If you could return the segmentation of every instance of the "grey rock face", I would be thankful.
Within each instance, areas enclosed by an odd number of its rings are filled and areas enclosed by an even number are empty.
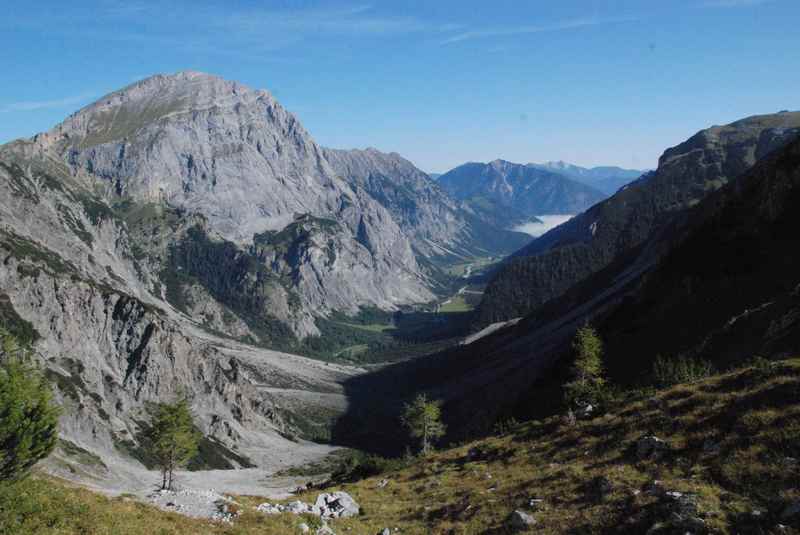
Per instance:
[[[452,254],[469,255],[503,254],[513,251],[514,247],[527,241],[525,237],[495,225],[493,221],[481,218],[448,195],[436,181],[396,153],[384,153],[372,148],[364,150],[345,150],[323,149],[326,158],[339,176],[343,177],[355,188],[363,189],[386,208],[409,236],[415,251],[427,258],[445,257]]]
[[[282,230],[304,213],[337,221],[334,249],[339,253],[337,262],[327,262],[324,244],[309,242],[299,257],[278,260],[293,267],[293,284],[306,310],[323,316],[332,309],[355,310],[359,305],[386,308],[432,299],[409,242],[389,212],[361,188],[352,186],[335,175],[322,151],[296,119],[268,93],[201,73],[184,72],[169,76],[155,76],[107,96],[75,114],[49,132],[35,137],[36,148],[63,158],[74,174],[85,174],[99,181],[109,199],[131,199],[141,202],[163,203],[206,218],[209,230],[224,239],[246,247],[257,233]],[[301,334],[314,330],[294,324],[295,331]]]
[[[341,382],[358,371],[281,353],[257,349],[208,334],[197,322],[171,308],[158,290],[158,278],[146,262],[139,263],[125,222],[119,221],[107,205],[92,195],[93,178],[67,173],[62,162],[46,153],[37,155],[33,145],[25,143],[0,148],[0,292],[4,315],[18,318],[8,328],[35,338],[35,349],[57,389],[57,400],[64,408],[60,428],[62,437],[102,458],[109,467],[108,478],[120,477],[119,467],[134,463],[125,453],[137,446],[138,422],[147,421],[147,403],[169,400],[180,392],[189,395],[199,428],[235,455],[229,461],[240,466],[243,458],[260,465],[274,465],[288,452],[300,447],[282,436],[299,432],[286,422],[290,419],[323,429],[346,405]],[[193,306],[202,307],[212,316],[224,313],[201,292],[194,297]]]

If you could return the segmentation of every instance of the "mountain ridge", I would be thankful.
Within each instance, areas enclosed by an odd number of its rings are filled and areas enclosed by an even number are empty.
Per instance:
[[[560,295],[576,283],[627,255],[637,256],[636,250],[644,245],[652,233],[656,233],[676,217],[699,202],[709,194],[748,170],[760,158],[789,142],[800,132],[800,112],[749,117],[723,127],[717,126],[699,132],[681,144],[666,150],[660,159],[659,169],[646,174],[614,195],[540,237],[524,248],[516,252],[490,283],[479,308],[480,323],[487,324],[528,314],[551,299]]]
[[[602,192],[556,173],[529,165],[517,164],[503,160],[497,159],[488,163],[472,162],[464,164],[440,176],[437,181],[453,196],[480,210],[487,203],[504,219],[504,224],[511,227],[537,215],[554,214],[574,214],[582,211],[605,197]]]
[[[524,236],[501,228],[494,227],[493,222],[476,218],[456,201],[450,198],[439,184],[396,152],[384,153],[374,148],[345,150],[324,148],[324,154],[338,174],[350,182],[366,190],[394,216],[411,236],[414,249],[427,258],[447,257],[451,255],[445,251],[467,256],[491,256],[507,254],[513,252],[515,244],[523,244],[530,240]]]
[[[608,195],[612,195],[620,188],[642,176],[647,171],[620,168],[616,166],[596,166],[588,168],[571,164],[560,160],[530,164],[537,167],[559,173],[572,179],[599,189]]]

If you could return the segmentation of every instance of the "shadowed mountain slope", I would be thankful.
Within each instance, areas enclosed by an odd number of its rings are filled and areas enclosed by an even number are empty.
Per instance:
[[[471,340],[469,344],[420,360],[415,360],[347,381],[352,400],[366,399],[367,392],[381,391],[385,399],[404,399],[420,391],[445,400],[445,407],[455,439],[489,430],[497,419],[512,414],[525,417],[550,413],[561,408],[561,388],[570,360],[570,341],[577,328],[590,320],[599,330],[607,346],[606,361],[613,382],[634,385],[649,376],[655,356],[704,358],[723,369],[753,355],[778,356],[800,351],[800,249],[796,248],[799,217],[795,208],[800,199],[800,139],[770,153],[744,175],[683,212],[661,228],[657,238],[639,248],[635,257],[625,258],[624,265],[609,265],[516,323]],[[339,424],[357,438],[358,434],[349,419],[353,415],[379,425],[379,418],[388,419],[400,406],[368,407],[355,402]],[[384,447],[390,447],[392,435],[388,429]]]
[[[752,117],[724,126],[716,126],[700,132],[682,144],[665,151],[656,171],[647,174],[609,198],[540,237],[518,252],[496,275],[488,286],[479,310],[479,324],[486,324],[526,315],[594,273],[613,265],[619,275],[633,263],[647,242],[653,242],[664,228],[711,193],[744,173],[760,159],[794,139],[800,131],[800,112],[776,114]]]

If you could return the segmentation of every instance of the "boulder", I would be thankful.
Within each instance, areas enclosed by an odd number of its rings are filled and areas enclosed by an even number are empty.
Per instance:
[[[315,512],[311,506],[301,501],[297,500],[290,503],[283,507],[283,511],[289,512],[294,514],[313,513]]]
[[[262,503],[257,506],[256,510],[265,514],[279,514],[285,512],[285,508],[283,505],[267,503]]]
[[[319,494],[313,505],[297,500],[285,505],[266,503],[262,503],[255,508],[262,513],[268,514],[291,513],[297,515],[308,513],[325,518],[345,518],[356,516],[360,513],[360,508],[357,502],[348,494],[344,492],[336,492]]]
[[[514,532],[526,531],[534,527],[537,523],[536,519],[529,514],[519,510],[515,510],[508,518],[507,523],[508,527]]]
[[[313,507],[313,511],[324,518],[346,518],[356,516],[360,513],[360,508],[357,502],[348,494],[344,492],[339,491],[332,493],[323,493],[318,496]]]
[[[696,515],[698,512],[698,500],[696,495],[691,493],[685,493],[674,491],[667,491],[664,496],[671,510],[683,516],[690,515]]]
[[[699,534],[707,532],[706,525],[698,506],[698,495],[691,493],[686,493],[675,491],[665,491],[661,496],[660,508],[662,516],[666,518],[666,523],[660,523],[652,527],[649,533],[657,533],[672,530],[679,530],[683,533]]]
[[[636,454],[638,458],[642,460],[647,459],[658,459],[670,450],[668,443],[654,435],[648,435],[639,439],[636,444]]]

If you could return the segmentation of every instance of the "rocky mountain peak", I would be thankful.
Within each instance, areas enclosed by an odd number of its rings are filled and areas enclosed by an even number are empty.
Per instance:
[[[139,81],[103,97],[73,114],[50,131],[37,137],[37,141],[48,146],[55,146],[63,151],[65,147],[87,147],[121,140],[134,136],[141,129],[153,123],[183,114],[211,111],[221,114],[247,106],[260,106],[268,109],[280,106],[266,90],[254,90],[237,82],[225,80],[219,77],[194,71],[182,71],[171,75],[158,74]]]
[[[178,234],[167,238],[173,242],[160,252],[162,258],[177,250],[191,251],[191,261],[172,266],[200,280],[218,299],[234,301],[229,283],[222,292],[219,280],[207,277],[216,265],[226,262],[243,264],[257,234],[279,232],[295,224],[295,215],[304,214],[337,223],[324,238],[303,232],[288,250],[283,243],[260,255],[270,263],[261,267],[264,299],[257,306],[256,314],[268,314],[289,324],[298,335],[314,334],[316,329],[308,328],[309,315],[325,315],[332,310],[354,312],[361,306],[389,307],[431,300],[432,296],[408,238],[387,209],[358,184],[337,176],[322,150],[294,116],[282,107],[269,93],[204,73],[186,71],[168,75],[156,75],[116,91],[75,113],[47,133],[36,137],[32,144],[74,176],[81,176],[113,206],[122,202],[168,209],[203,220],[201,231],[212,239]],[[253,293],[254,289],[237,288],[236,292]],[[228,248],[215,246],[219,242],[230,242]]]
[[[500,171],[504,170],[508,168],[512,165],[511,162],[501,159],[496,159],[487,164],[493,169],[500,170]]]
[[[488,163],[468,163],[460,166],[439,177],[438,181],[446,191],[459,200],[471,201],[476,210],[486,210],[486,205],[491,204],[503,211],[514,210],[511,218],[506,220],[507,226],[527,221],[532,216],[547,214],[573,214],[584,210],[605,197],[602,192],[551,170],[529,165],[513,163],[502,159],[497,159]]]
[[[76,113],[36,141],[44,148],[55,152],[69,163],[75,172],[83,172],[103,179],[110,195],[128,197],[149,202],[164,202],[206,215],[214,230],[235,241],[249,241],[255,233],[280,229],[290,223],[294,213],[335,214],[342,198],[353,200],[356,196],[344,182],[337,179],[325,160],[320,149],[295,117],[287,111],[266,91],[258,90],[208,74],[187,71],[169,75],[156,75],[110,94]],[[357,224],[356,217],[350,217],[351,228]]]

